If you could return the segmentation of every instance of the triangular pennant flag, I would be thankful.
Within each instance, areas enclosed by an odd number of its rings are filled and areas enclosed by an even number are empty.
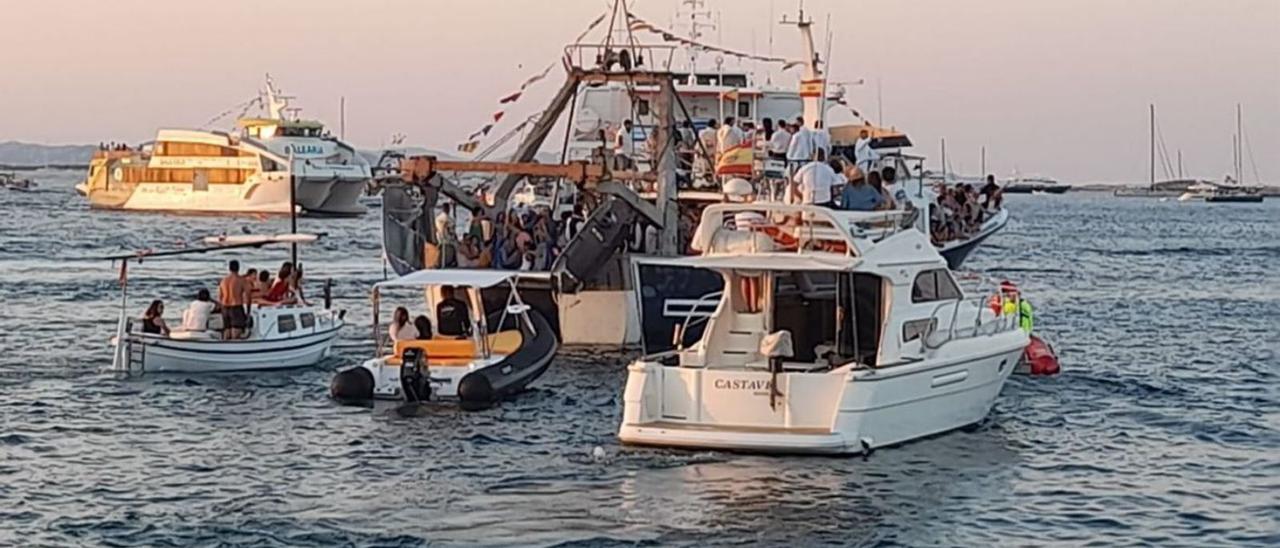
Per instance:
[[[520,90],[511,94],[500,99],[500,104],[504,104],[513,102],[517,101],[520,97],[522,93]]]
[[[506,113],[503,111],[498,111],[494,113],[492,118],[494,123],[495,123],[499,122],[504,115]]]

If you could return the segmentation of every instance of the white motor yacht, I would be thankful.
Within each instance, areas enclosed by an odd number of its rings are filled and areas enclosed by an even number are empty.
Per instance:
[[[181,255],[276,245],[297,245],[316,241],[317,235],[286,234],[270,236],[249,235],[205,238],[207,246],[169,251],[146,251],[107,258],[121,263],[122,299],[116,334],[111,341],[115,348],[110,372],[130,374],[164,372],[182,372],[203,373],[284,369],[314,365],[329,355],[333,344],[344,325],[344,311],[303,304],[274,305],[266,304],[252,305],[248,313],[250,324],[247,337],[236,339],[223,339],[221,318],[213,313],[205,324],[196,329],[173,328],[168,334],[146,332],[139,320],[128,315],[127,269],[129,261],[140,262]]]
[[[371,178],[370,164],[350,145],[326,133],[321,122],[300,119],[269,78],[263,96],[253,102],[265,104],[266,116],[238,119],[236,131],[181,129],[159,129],[155,140],[137,147],[116,146],[94,152],[86,179],[76,187],[93,208],[102,209],[212,213],[286,214],[295,209],[310,215],[353,216],[366,212],[359,199]]]
[[[705,210],[692,245],[703,255],[667,260],[670,266],[713,270],[723,278],[725,290],[714,296],[718,303],[699,339],[690,345],[640,358],[629,366],[619,438],[629,444],[790,453],[860,453],[983,421],[1030,340],[1013,317],[999,315],[986,305],[990,295],[966,294],[957,284],[941,255],[922,232],[903,228],[902,212],[844,212],[818,207],[769,203],[712,205]]]

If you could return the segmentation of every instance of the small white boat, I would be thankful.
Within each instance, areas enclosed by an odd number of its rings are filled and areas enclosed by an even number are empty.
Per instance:
[[[958,286],[944,259],[921,231],[900,228],[902,212],[846,212],[817,207],[776,204],[723,204],[706,208],[692,245],[704,254],[668,262],[719,272],[725,288],[699,339],[690,346],[641,357],[629,366],[619,438],[629,444],[790,453],[860,453],[977,423],[985,418],[1030,341],[1013,316],[999,315],[988,306],[989,294],[967,294]],[[760,220],[745,229],[733,221],[743,213]],[[673,339],[679,341],[689,322],[678,327]]]
[[[442,269],[417,271],[395,279],[377,283],[373,289],[373,326],[378,343],[375,357],[338,373],[331,382],[330,393],[336,401],[363,402],[377,399],[416,402],[434,399],[454,400],[467,409],[481,409],[523,390],[548,368],[558,349],[558,342],[552,327],[544,317],[521,300],[516,282],[521,273],[501,270]],[[435,328],[432,333],[413,340],[387,341],[379,321],[380,302],[388,298],[387,292],[397,290],[412,290],[413,300],[420,300],[424,314]]]
[[[167,335],[142,332],[134,318],[128,315],[127,267],[130,261],[153,260],[164,257],[251,247],[305,243],[315,241],[318,236],[302,234],[217,237],[205,239],[209,247],[156,252],[150,251],[107,258],[121,261],[121,278],[124,282],[117,332],[111,341],[115,348],[110,371],[120,373],[189,372],[198,373],[271,370],[310,366],[329,356],[334,342],[344,325],[344,311],[305,305],[253,305],[249,313],[251,320],[248,337],[242,339],[224,340],[221,334],[221,318],[214,314],[203,330],[173,330]]]

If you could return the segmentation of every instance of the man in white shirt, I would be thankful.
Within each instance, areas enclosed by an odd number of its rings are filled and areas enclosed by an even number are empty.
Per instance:
[[[822,120],[815,121],[815,128],[812,134],[813,142],[815,151],[821,151],[825,157],[831,158],[831,139],[829,131],[825,127]]]
[[[744,139],[744,133],[737,126],[734,117],[726,117],[723,124],[717,132],[717,150],[721,154],[728,150],[741,144]]]
[[[776,160],[785,160],[786,156],[792,137],[787,124],[783,121],[774,132],[767,145],[769,157]]]
[[[787,151],[787,159],[789,164],[794,168],[804,164],[812,160],[815,148],[814,144],[813,131],[803,125],[803,118],[796,118],[796,129],[791,138]]]
[[[714,118],[708,121],[707,127],[701,130],[698,135],[701,146],[699,150],[695,150],[695,171],[707,180],[711,180],[714,169],[714,162],[718,156],[717,143],[717,136],[718,124]],[[705,155],[701,149],[705,149],[706,155]]]
[[[819,151],[816,159],[800,167],[792,178],[795,183],[798,203],[809,205],[816,205],[834,208],[834,203],[831,189],[843,183],[843,178],[835,172],[825,160],[825,155]]]
[[[208,327],[208,321],[212,313],[216,306],[212,301],[209,291],[206,289],[200,289],[195,299],[183,313],[181,330],[186,331],[206,331]]]
[[[863,174],[867,174],[875,169],[875,165],[880,159],[879,153],[871,147],[871,139],[867,130],[862,130],[858,139],[855,144],[854,154],[858,167]]]
[[[635,146],[633,132],[633,125],[632,120],[623,120],[622,127],[615,133],[614,146],[615,155],[631,160],[635,158]]]
[[[439,267],[443,268],[456,266],[457,233],[453,215],[454,207],[452,203],[445,203],[441,208],[441,212],[434,218],[435,233],[440,259]]]

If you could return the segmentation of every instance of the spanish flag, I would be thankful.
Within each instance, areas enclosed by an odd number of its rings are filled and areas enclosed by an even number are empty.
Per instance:
[[[721,152],[717,163],[715,173],[717,175],[737,175],[748,176],[752,175],[754,158],[753,150],[750,143],[745,142]]]
[[[799,95],[802,97],[820,97],[823,95],[825,86],[824,80],[803,80],[800,85]]]
[[[720,99],[723,101],[737,102],[741,93],[737,88],[725,91],[720,93]]]

